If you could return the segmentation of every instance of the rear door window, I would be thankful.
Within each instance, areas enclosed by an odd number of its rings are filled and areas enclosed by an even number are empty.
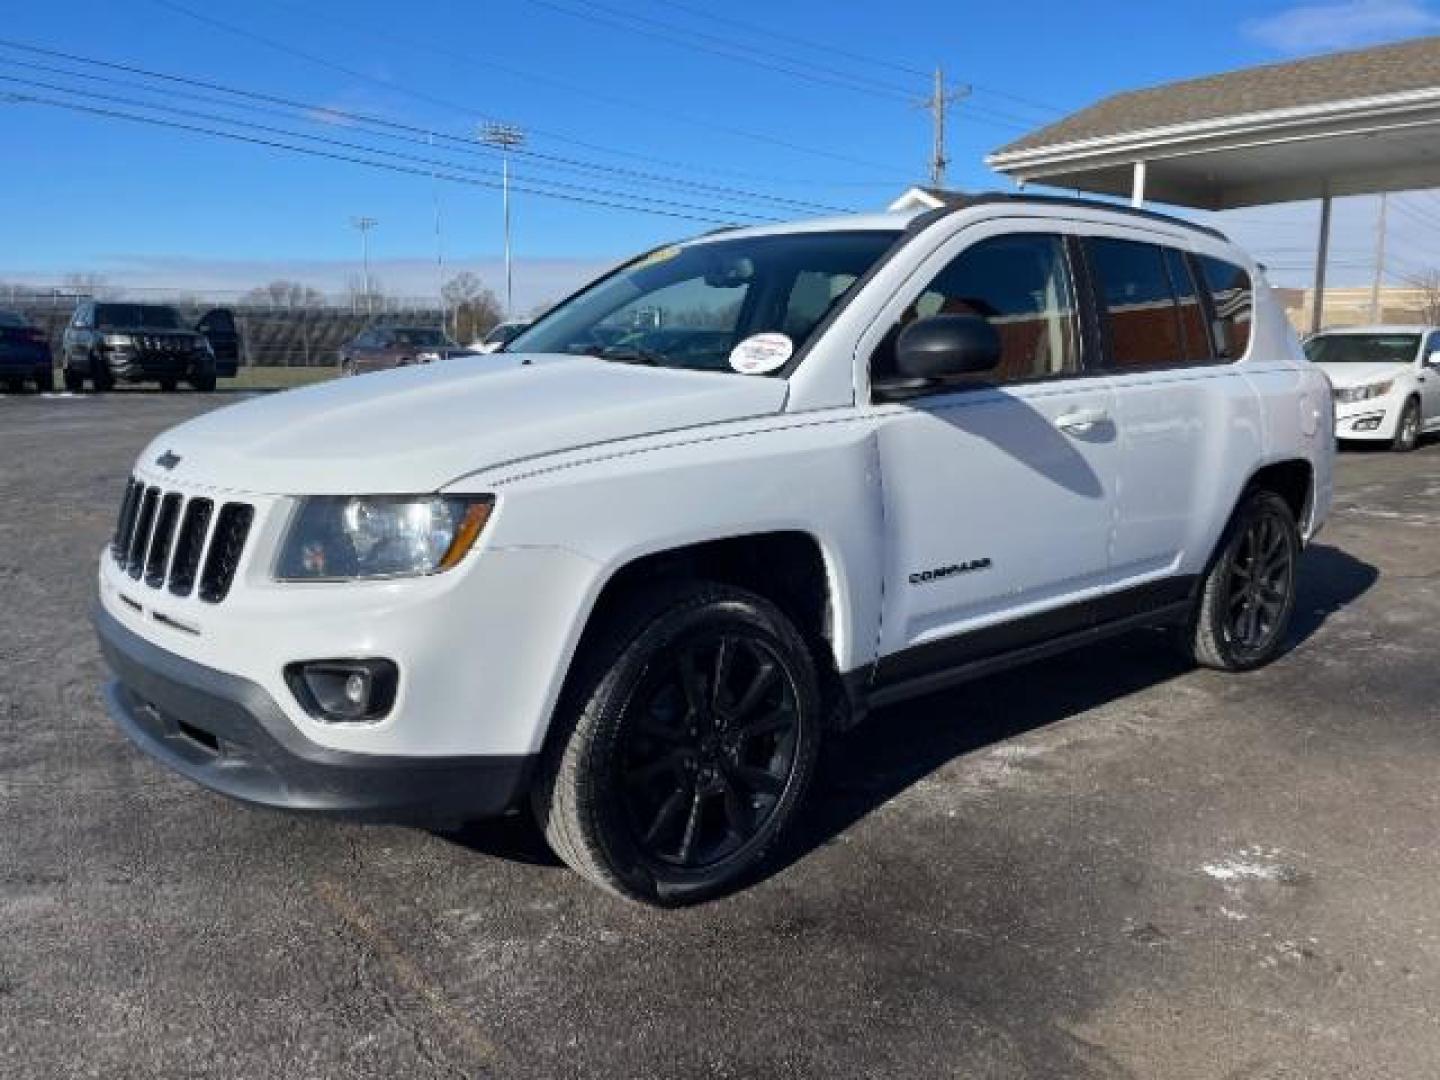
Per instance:
[[[1102,316],[1106,322],[1110,361],[1117,368],[1173,365],[1184,361],[1186,355],[1179,308],[1164,249],[1154,244],[1107,238],[1092,238],[1087,244]]]

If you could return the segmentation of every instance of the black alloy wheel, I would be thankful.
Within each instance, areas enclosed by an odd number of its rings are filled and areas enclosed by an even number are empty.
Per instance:
[[[1284,522],[1274,513],[1260,513],[1251,518],[1240,535],[1238,545],[1229,563],[1229,575],[1224,634],[1237,658],[1243,661],[1267,652],[1284,629],[1293,595],[1296,559]]]
[[[812,648],[781,609],[763,596],[717,582],[680,580],[650,587],[616,601],[587,631],[554,719],[531,795],[535,814],[553,850],[573,869],[612,893],[644,903],[669,906],[698,902],[730,891],[750,881],[798,813],[818,758],[824,717]]]
[[[622,730],[617,779],[634,845],[647,859],[689,870],[702,870],[727,860],[755,838],[771,817],[795,770],[799,723],[797,689],[779,657],[761,639],[721,632],[690,639],[652,667],[631,701]]]
[[[1189,621],[1178,630],[1182,652],[1198,664],[1225,671],[1248,671],[1268,663],[1281,653],[1296,603],[1301,536],[1288,501],[1271,490],[1252,490],[1246,495],[1232,517],[1201,584]]]

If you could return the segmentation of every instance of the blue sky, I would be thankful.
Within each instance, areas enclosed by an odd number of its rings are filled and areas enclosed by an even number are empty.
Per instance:
[[[497,163],[460,144],[484,118],[524,125],[537,156],[517,160],[516,182],[603,200],[656,199],[647,206],[695,216],[807,216],[809,209],[763,201],[758,195],[837,207],[877,207],[926,173],[928,119],[905,99],[928,91],[924,72],[943,62],[951,79],[976,87],[950,124],[951,184],[973,189],[998,186],[981,157],[1025,130],[1119,90],[1333,49],[1440,32],[1440,9],[1416,0],[1370,0],[1268,5],[1217,0],[1205,5],[1045,2],[1014,5],[915,0],[903,5],[807,0],[709,2],[637,0],[308,0],[73,0],[66,4],[11,4],[0,38],[272,95],[321,110],[305,114],[271,103],[271,116],[97,81],[77,82],[76,71],[134,83],[140,77],[0,46],[0,100],[7,91],[212,127],[213,121],[144,109],[134,102],[159,103],[452,163],[470,178],[493,184]],[[34,104],[0,101],[0,138],[12,151],[0,176],[0,279],[58,280],[71,271],[101,271],[117,282],[239,288],[283,273],[337,289],[359,261],[353,215],[375,216],[371,250],[378,274],[394,292],[421,293],[435,284],[435,197],[438,189],[447,266],[474,269],[498,286],[499,192]],[[516,195],[517,288],[523,301],[543,300],[607,261],[707,224],[525,194]],[[1232,228],[1286,277],[1313,239],[1313,206],[1247,212]],[[1372,200],[1351,200],[1339,213],[1336,279],[1356,281],[1374,213]],[[390,121],[405,139],[433,130],[443,149],[396,140],[378,143],[349,113]],[[130,101],[103,102],[35,84],[87,88]]]

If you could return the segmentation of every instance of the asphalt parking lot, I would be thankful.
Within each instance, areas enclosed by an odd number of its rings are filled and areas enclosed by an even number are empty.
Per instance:
[[[101,710],[102,665],[87,622],[95,570],[133,456],[155,431],[218,403],[196,395],[118,394],[105,398],[0,398],[0,1074],[9,1077],[877,1077],[1428,1078],[1440,1070],[1440,444],[1407,456],[1350,452],[1340,458],[1337,512],[1306,560],[1293,650],[1272,668],[1240,678],[1184,668],[1155,634],[1139,635],[883,712],[833,746],[802,834],[772,875],[746,892],[701,908],[664,913],[611,901],[556,864],[523,819],[446,834],[311,821],[246,809],[171,777],[125,743]]]

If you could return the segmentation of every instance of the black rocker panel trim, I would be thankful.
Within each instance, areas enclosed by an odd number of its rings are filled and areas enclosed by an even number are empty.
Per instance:
[[[879,659],[864,695],[872,708],[925,693],[1069,649],[1112,634],[1182,618],[1189,611],[1199,579],[1195,574],[1168,578],[1067,606],[908,649]]]

